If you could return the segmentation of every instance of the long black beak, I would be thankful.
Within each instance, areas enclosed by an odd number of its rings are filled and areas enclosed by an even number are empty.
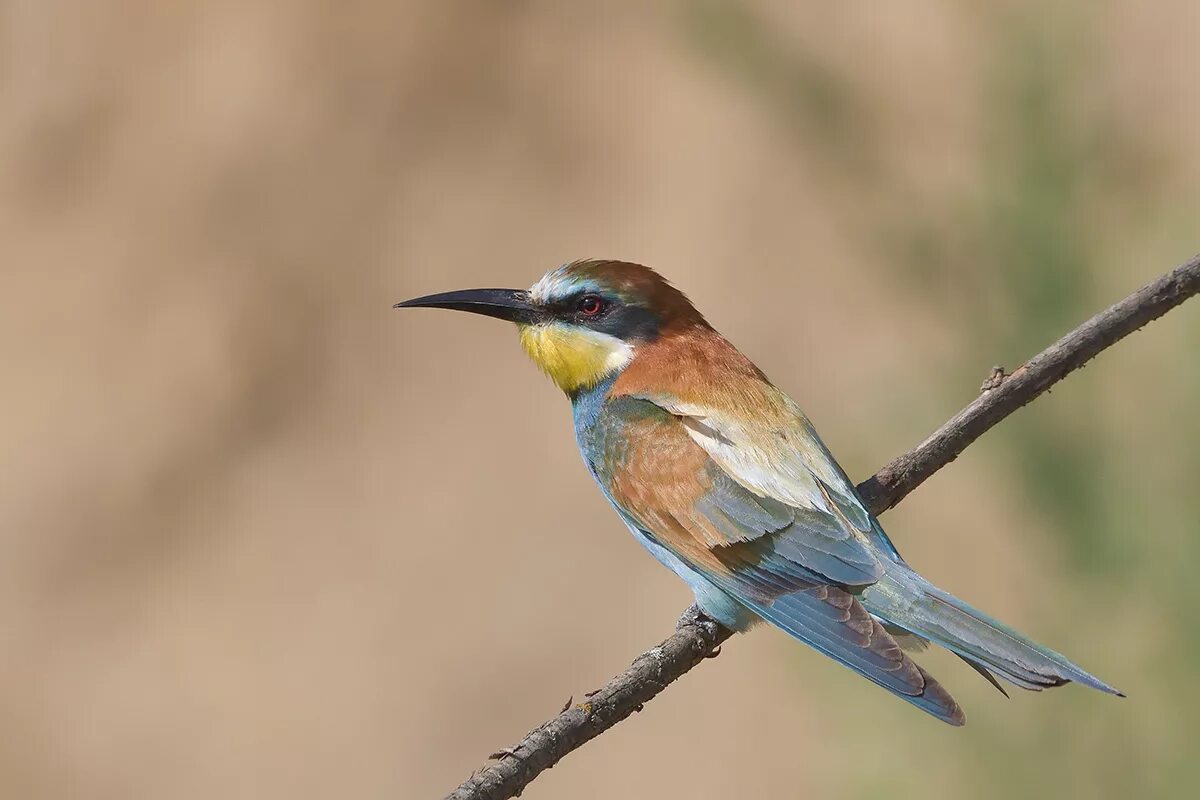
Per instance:
[[[518,323],[533,323],[537,318],[540,310],[531,303],[528,291],[507,289],[473,289],[448,292],[416,298],[395,304],[394,308],[406,308],[421,307],[451,309],[484,315]]]

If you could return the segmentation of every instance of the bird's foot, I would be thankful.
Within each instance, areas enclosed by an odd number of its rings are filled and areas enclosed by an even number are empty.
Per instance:
[[[675,628],[695,627],[702,631],[707,637],[712,638],[718,634],[720,627],[718,623],[706,615],[697,605],[693,604],[686,609],[680,617]]]

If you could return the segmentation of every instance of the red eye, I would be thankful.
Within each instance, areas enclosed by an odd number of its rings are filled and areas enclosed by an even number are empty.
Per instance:
[[[604,307],[604,302],[600,297],[593,295],[587,295],[579,300],[578,307],[579,312],[585,316],[592,317],[596,316],[601,313]]]

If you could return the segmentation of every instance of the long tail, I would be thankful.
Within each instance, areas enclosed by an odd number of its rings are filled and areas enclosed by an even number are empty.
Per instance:
[[[965,716],[956,702],[936,680],[910,659],[893,637],[863,607],[858,600],[841,588],[823,585],[781,596],[767,605],[744,600],[754,611],[795,637],[926,712],[952,725],[959,726],[965,723]]]
[[[1042,646],[933,585],[902,564],[889,564],[887,574],[877,583],[867,588],[860,597],[864,606],[873,614],[893,625],[925,638],[952,651],[977,668],[985,667],[1019,687],[1037,691],[1074,681],[1111,694],[1124,696],[1121,692],[1087,672],[1060,654]]]

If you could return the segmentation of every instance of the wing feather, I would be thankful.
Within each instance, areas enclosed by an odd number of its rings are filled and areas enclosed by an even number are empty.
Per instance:
[[[753,416],[682,400],[668,393],[643,391],[629,395],[650,401],[677,417],[691,438],[734,480],[759,495],[776,499],[796,507],[810,508],[835,516],[848,529],[861,534],[893,561],[904,563],[898,551],[857,495],[856,489],[827,448],[808,419],[792,400],[769,384],[757,386],[762,395],[747,399],[748,406],[757,409]]]
[[[763,492],[761,476],[729,473],[730,459],[719,460],[701,442],[720,443],[720,437],[706,435],[700,439],[680,416],[642,398],[610,398],[598,423],[589,463],[611,498],[633,524],[705,578],[751,610],[821,652],[940,719],[958,726],[964,719],[962,711],[944,689],[908,657],[897,642],[845,587],[871,585],[883,575],[883,568],[852,506],[847,510],[841,492],[822,483],[812,471],[790,482],[790,489],[772,493]]]

